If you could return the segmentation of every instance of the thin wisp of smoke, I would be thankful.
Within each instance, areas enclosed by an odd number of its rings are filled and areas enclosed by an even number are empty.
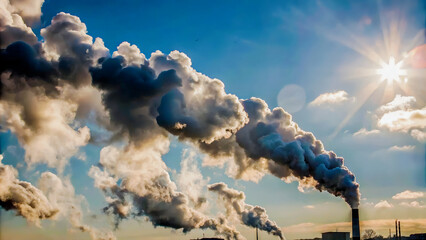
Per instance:
[[[239,220],[244,224],[251,227],[257,228],[277,236],[281,239],[284,239],[281,229],[276,225],[277,224],[269,219],[265,209],[259,206],[253,206],[245,203],[245,195],[244,193],[228,187],[224,182],[213,184],[208,186],[208,190],[217,193],[219,197],[223,202],[228,216],[236,215]]]

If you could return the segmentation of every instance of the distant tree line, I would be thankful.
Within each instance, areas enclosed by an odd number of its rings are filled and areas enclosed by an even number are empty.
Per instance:
[[[365,240],[382,240],[385,238],[382,235],[378,234],[372,229],[366,229],[364,232],[363,236],[362,234],[362,239]]]

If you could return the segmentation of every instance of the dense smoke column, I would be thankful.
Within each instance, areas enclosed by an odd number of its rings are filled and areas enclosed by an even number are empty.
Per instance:
[[[302,180],[310,178],[315,179],[314,187],[321,191],[325,190],[336,196],[341,196],[353,208],[357,208],[359,204],[359,184],[355,182],[355,177],[343,163],[343,158],[337,157],[335,153],[324,151],[321,141],[316,140],[311,133],[304,132],[296,126],[292,126],[293,129],[283,128],[282,124],[291,121],[291,116],[280,108],[277,108],[271,111],[269,116],[263,119],[259,117],[259,113],[264,111],[263,107],[258,99],[243,100],[243,104],[250,118],[250,122],[236,134],[236,139],[240,146],[242,146],[249,157],[255,159],[264,158],[271,159],[277,163],[286,166],[290,169],[292,175]],[[289,130],[297,130],[294,132],[289,132]]]

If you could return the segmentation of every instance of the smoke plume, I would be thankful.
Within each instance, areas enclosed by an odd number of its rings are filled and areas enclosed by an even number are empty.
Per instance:
[[[356,208],[359,203],[359,188],[354,176],[343,164],[343,159],[330,151],[325,151],[321,142],[315,138],[313,134],[302,130],[292,121],[291,116],[281,108],[270,110],[263,100],[255,98],[237,101],[234,96],[224,93],[223,84],[215,85],[213,80],[196,72],[190,65],[191,63],[184,54],[173,52],[165,59],[158,63],[158,52],[151,57],[149,61],[154,61],[153,67],[163,70],[174,69],[182,79],[182,91],[174,90],[164,95],[158,108],[157,123],[179,138],[191,141],[212,158],[219,158],[235,159],[231,165],[234,177],[257,180],[264,173],[270,173],[282,179],[293,177],[298,179],[303,184],[308,184],[321,191],[325,190],[336,196],[342,196],[351,207]],[[209,93],[203,92],[206,86],[212,88],[217,87],[215,99],[211,97]],[[214,136],[214,134],[220,132],[215,130],[219,125],[226,134]],[[198,92],[198,88],[194,89],[195,83],[203,94],[194,99],[194,94]]]

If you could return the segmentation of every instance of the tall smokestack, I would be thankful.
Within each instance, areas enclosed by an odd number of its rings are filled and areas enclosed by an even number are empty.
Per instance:
[[[352,209],[352,239],[355,240],[360,240],[360,235],[359,218],[359,213],[358,209]]]
[[[256,226],[256,240],[258,240],[258,228]]]
[[[396,228],[395,233],[395,240],[399,239],[398,238],[398,229],[397,220],[395,220],[395,230]]]
[[[400,221],[398,221],[399,237],[399,240],[401,240],[401,232]]]

